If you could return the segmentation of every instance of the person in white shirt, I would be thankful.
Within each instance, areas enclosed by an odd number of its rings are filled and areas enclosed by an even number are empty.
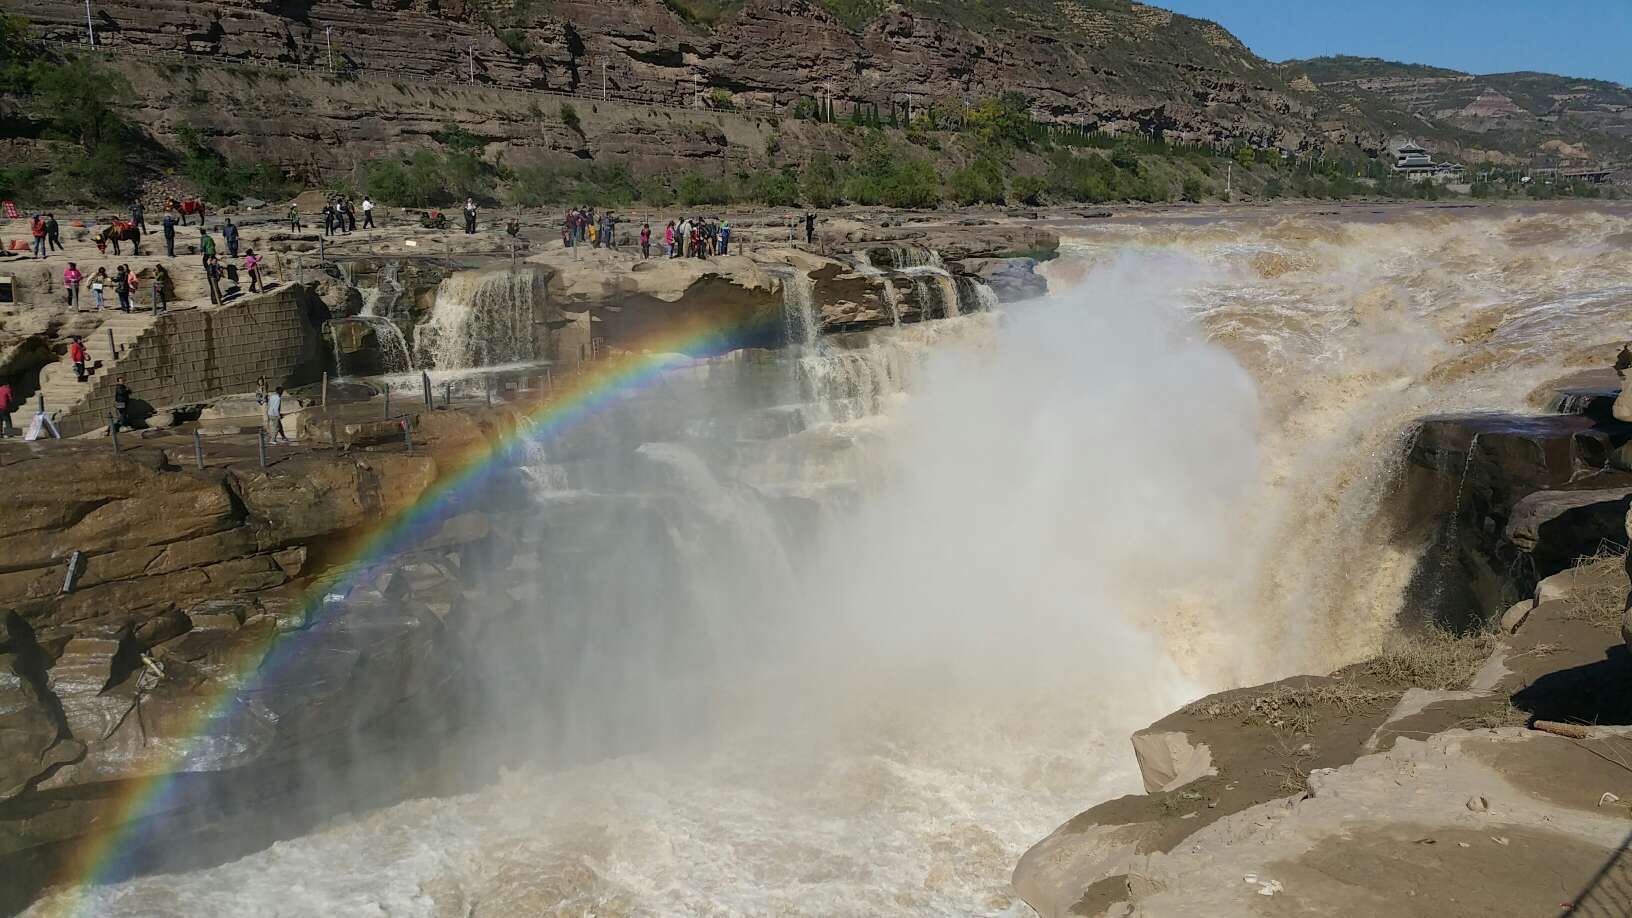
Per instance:
[[[271,430],[273,442],[286,443],[290,442],[283,429],[281,410],[281,405],[284,392],[284,388],[280,385],[266,400],[267,425]]]
[[[366,194],[362,201],[361,206],[364,216],[363,225],[363,229],[372,228],[375,226],[372,214],[374,208],[374,204]]]

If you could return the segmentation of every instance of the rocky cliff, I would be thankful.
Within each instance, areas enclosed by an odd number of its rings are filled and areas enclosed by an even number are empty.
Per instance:
[[[1330,98],[1296,72],[1264,61],[1215,24],[1120,0],[880,4],[875,15],[841,19],[815,0],[752,0],[740,3],[683,4],[644,0],[613,4],[579,0],[500,3],[472,0],[331,0],[200,4],[178,0],[117,0],[96,6],[98,46],[105,59],[125,69],[138,93],[131,111],[160,138],[190,124],[230,151],[258,154],[288,168],[341,169],[374,155],[417,144],[448,123],[466,127],[511,161],[631,161],[648,168],[705,160],[719,166],[765,155],[773,132],[786,161],[822,149],[847,150],[843,131],[788,119],[802,100],[831,102],[841,120],[854,111],[959,114],[965,104],[1009,91],[1024,94],[1037,120],[1115,131],[1158,132],[1173,140],[1243,142],[1297,149],[1342,146],[1376,149],[1386,138],[1376,123]],[[12,6],[47,40],[85,48],[85,10],[73,0],[22,0]],[[559,98],[519,90],[576,96],[581,124],[563,121]]]
[[[1621,454],[1632,428],[1608,413],[1619,386],[1611,374],[1587,374],[1541,389],[1540,399],[1581,414],[1522,417],[1489,414],[1425,419],[1411,439],[1396,505],[1409,541],[1429,544],[1405,609],[1412,622],[1375,657],[1324,676],[1302,676],[1206,696],[1135,734],[1131,741],[1147,793],[1104,802],[1070,820],[1026,853],[1014,873],[1015,889],[1042,916],[1361,914],[1430,916],[1448,911],[1523,916],[1563,908],[1575,915],[1624,912],[1626,808],[1632,782],[1623,763],[1632,746],[1632,678],[1622,625],[1632,482]],[[1423,627],[1437,617],[1454,632]]]

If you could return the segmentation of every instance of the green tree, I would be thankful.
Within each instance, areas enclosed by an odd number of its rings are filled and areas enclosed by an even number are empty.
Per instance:
[[[567,128],[583,137],[585,132],[582,126],[581,120],[575,107],[569,103],[562,102],[559,111],[561,120]]]
[[[817,208],[830,208],[837,202],[839,193],[839,180],[830,156],[825,153],[817,153],[812,156],[803,169],[799,184],[800,196],[807,205]]]
[[[967,166],[954,171],[947,182],[951,199],[964,206],[983,203],[1003,203],[1005,196],[1004,182],[1001,170],[993,160],[984,157]]]
[[[1033,206],[1040,205],[1048,189],[1048,182],[1044,177],[1022,175],[1014,178],[1011,183],[1011,188],[1014,198],[1022,203]]]
[[[103,72],[85,60],[76,60],[62,65],[39,67],[35,84],[37,105],[50,122],[53,131],[80,144],[88,154],[94,154],[103,144],[129,143],[131,131],[119,116],[113,104],[116,99],[130,97],[134,92],[123,76],[113,72]]]

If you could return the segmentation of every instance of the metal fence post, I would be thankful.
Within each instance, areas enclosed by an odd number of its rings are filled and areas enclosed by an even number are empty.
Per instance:
[[[267,466],[267,445],[265,428],[262,428],[257,431],[257,442],[260,467],[264,470]]]

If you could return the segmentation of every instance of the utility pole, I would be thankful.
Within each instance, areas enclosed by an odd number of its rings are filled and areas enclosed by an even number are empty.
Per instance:
[[[96,40],[92,10],[91,4],[91,0],[86,0],[87,27],[90,46],[93,50],[96,46]]]
[[[325,25],[325,32],[326,55],[328,66],[332,73],[334,70],[334,65],[332,53],[332,25]]]

